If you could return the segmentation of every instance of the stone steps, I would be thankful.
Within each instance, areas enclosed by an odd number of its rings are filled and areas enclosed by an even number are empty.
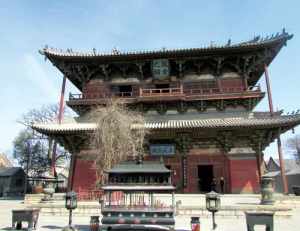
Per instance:
[[[42,198],[44,198],[44,194],[42,193],[40,194],[26,194],[24,198],[24,204],[38,204],[40,203]],[[64,201],[65,194],[63,193],[57,193],[53,194],[53,201],[57,202],[61,202]]]

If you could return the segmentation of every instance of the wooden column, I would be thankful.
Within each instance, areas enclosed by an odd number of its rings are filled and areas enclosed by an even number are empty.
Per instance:
[[[287,194],[288,194],[288,184],[287,179],[285,174],[285,170],[284,161],[282,155],[282,149],[280,135],[280,131],[278,131],[277,144],[279,159],[280,164],[280,168],[282,180],[284,193]]]
[[[64,98],[66,82],[66,77],[64,74],[62,85],[60,98],[59,107],[58,118],[58,123],[61,124],[63,118],[64,104]],[[51,171],[52,175],[55,175],[55,173],[56,157],[57,143],[58,142],[54,141],[53,152],[52,150],[51,167]]]
[[[188,178],[187,159],[187,155],[190,141],[189,134],[187,133],[179,133],[178,135],[177,142],[179,145],[181,153],[181,168],[182,172],[181,177],[181,184],[183,191],[188,185]]]
[[[288,184],[287,179],[285,173],[284,161],[282,157],[282,151],[280,135],[280,130],[278,131],[277,142],[278,153],[280,164],[280,168],[282,180],[284,191],[285,194],[288,194]],[[269,108],[271,115],[272,117],[274,113],[273,108],[273,104],[271,90],[269,78],[268,68],[266,64],[264,66],[265,73],[265,77],[267,89],[268,96]]]
[[[73,188],[73,187],[74,171],[76,163],[75,156],[75,154],[71,154],[71,158],[69,171],[68,182],[67,191],[71,191]]]
[[[217,76],[216,78],[217,84],[218,87],[220,92],[223,92],[223,87],[221,83],[221,78],[220,80],[221,76]]]
[[[261,142],[259,141],[257,146],[258,146],[256,150],[256,154],[257,166],[259,178],[259,183],[261,183],[262,172],[261,170],[262,160],[261,156],[262,158],[261,151]]]
[[[248,88],[248,79],[245,75],[244,78],[244,86],[246,92]]]
[[[272,116],[273,114],[273,104],[271,90],[269,78],[268,69],[266,63],[264,66],[265,74],[265,78],[267,90],[268,97],[269,109]]]

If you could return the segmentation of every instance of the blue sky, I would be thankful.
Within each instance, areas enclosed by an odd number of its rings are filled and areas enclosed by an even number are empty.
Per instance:
[[[95,48],[99,51],[111,51],[114,46],[123,51],[147,49],[198,47],[212,43],[225,44],[230,37],[233,43],[249,39],[256,35],[268,35],[281,31],[283,27],[295,36],[279,54],[269,68],[273,93],[274,108],[292,111],[300,108],[299,74],[300,58],[300,34],[299,17],[300,1],[264,0],[228,0],[196,1],[156,0],[129,0],[91,1],[87,0],[71,1],[10,0],[1,2],[0,9],[0,73],[2,85],[0,92],[1,105],[0,124],[0,152],[10,153],[12,149],[12,141],[22,126],[16,122],[21,115],[32,108],[38,108],[45,104],[58,102],[62,75],[47,61],[38,53],[38,49],[43,48],[46,44],[51,47],[78,50],[91,50]],[[267,157],[271,155],[276,155],[276,145],[272,144],[265,152]],[[261,110],[269,110],[266,97],[256,109]],[[67,86],[67,92],[76,92],[75,88],[68,81]],[[287,132],[282,138],[290,136],[292,132]],[[261,86],[265,89],[264,81],[260,81]]]

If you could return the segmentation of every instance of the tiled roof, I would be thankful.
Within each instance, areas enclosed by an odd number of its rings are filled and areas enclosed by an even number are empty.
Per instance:
[[[12,176],[14,175],[21,170],[23,171],[24,170],[20,167],[1,167],[0,170],[0,177],[8,176]]]
[[[204,47],[199,48],[179,49],[167,49],[147,51],[126,52],[122,52],[114,50],[110,53],[98,53],[95,49],[90,52],[76,52],[71,49],[64,50],[46,47],[39,52],[48,57],[71,57],[90,58],[97,57],[101,58],[102,57],[106,58],[113,57],[127,57],[134,56],[132,57],[138,56],[140,57],[154,55],[176,55],[176,54],[180,55],[188,53],[192,54],[193,53],[205,53],[213,51],[223,51],[234,50],[242,48],[252,48],[261,47],[275,43],[279,43],[281,42],[285,43],[287,40],[291,39],[293,35],[287,33],[283,29],[282,33],[278,33],[274,36],[268,36],[264,38],[257,36],[253,39],[248,41],[235,44],[232,44],[228,41],[227,45],[212,45]]]
[[[145,124],[134,124],[132,129],[137,129],[142,126],[143,126],[147,129],[155,130],[156,129],[195,129],[199,128],[206,129],[224,129],[228,128],[232,129],[241,128],[258,128],[281,127],[293,127],[300,124],[300,114],[290,115],[276,116],[272,117],[268,116],[260,116],[256,117],[252,115],[254,117],[231,117],[217,118],[195,119],[169,119],[154,121],[154,120],[145,122]],[[85,132],[89,132],[93,131],[97,128],[97,124],[92,122],[80,122],[75,120],[71,122],[59,124],[55,123],[49,124],[35,124],[31,127],[38,131],[46,134],[67,133],[73,133],[85,131]]]
[[[286,175],[300,175],[300,164],[298,160],[292,159],[284,159],[284,163],[285,171]],[[278,172],[277,170],[275,171],[270,171],[265,175],[268,176],[273,177],[277,176],[281,174],[279,170]],[[279,159],[275,159],[271,157],[268,163],[273,160],[276,165],[280,168],[280,164]]]
[[[285,168],[287,171],[299,168],[300,170],[300,162],[298,160],[294,159],[284,159],[284,162]],[[268,162],[268,164],[271,160],[272,159],[278,167],[280,167],[280,163],[279,159],[275,159],[271,157]]]

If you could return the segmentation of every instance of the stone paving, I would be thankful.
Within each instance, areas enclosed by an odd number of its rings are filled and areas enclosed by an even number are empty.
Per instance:
[[[11,224],[11,210],[24,208],[23,201],[19,200],[0,200],[0,230],[10,230]],[[43,231],[57,231],[62,229],[68,222],[68,216],[54,216],[41,214],[38,225],[38,230]],[[294,215],[290,218],[275,218],[274,230],[277,231],[287,230],[288,231],[298,231],[300,226],[300,207],[294,208],[292,214]],[[216,231],[220,230],[229,231],[237,231],[246,230],[246,222],[244,217],[234,218],[223,218],[217,217],[216,221],[218,225]],[[73,222],[79,230],[89,230],[89,216],[73,216]],[[190,216],[176,216],[176,229],[181,229],[188,230],[190,222]],[[211,219],[206,217],[200,218],[201,222],[201,231],[206,230],[212,230],[211,225]],[[262,226],[258,226],[256,230],[264,230]],[[251,202],[257,199],[249,199]]]

